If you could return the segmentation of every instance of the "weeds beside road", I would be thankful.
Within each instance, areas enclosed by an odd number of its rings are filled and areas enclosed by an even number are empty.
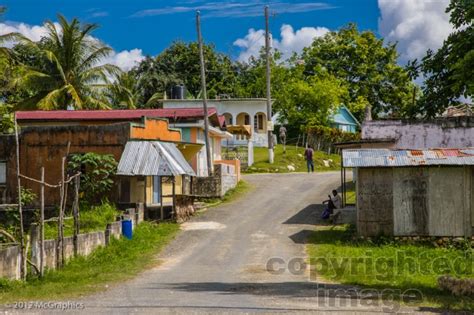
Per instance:
[[[309,238],[307,248],[310,261],[312,281],[321,276],[325,281],[354,285],[379,290],[397,290],[401,292],[411,289],[417,289],[423,296],[423,303],[449,309],[474,310],[474,300],[470,297],[456,297],[439,289],[437,285],[437,277],[447,274],[462,278],[474,278],[472,249],[438,248],[430,245],[412,244],[403,244],[387,239],[363,240],[353,240],[354,230],[347,226],[323,227],[319,226]]]
[[[262,147],[254,147],[254,164],[245,171],[247,173],[285,173],[292,172],[288,169],[288,165],[294,167],[294,172],[306,172],[307,170],[306,161],[304,157],[305,148],[301,147],[296,148],[294,145],[286,145],[286,153],[283,152],[283,145],[276,145],[274,149],[274,163],[272,164],[268,163],[268,148]],[[313,157],[315,169],[315,171],[331,171],[340,169],[340,156],[337,154],[330,154],[320,151],[314,151]],[[324,160],[326,160],[328,164],[326,167]]]
[[[118,240],[113,239],[109,246],[99,248],[87,257],[79,257],[71,259],[62,270],[52,270],[46,273],[44,279],[30,278],[27,282],[0,280],[0,304],[11,303],[17,301],[54,299],[56,300],[84,295],[106,289],[108,286],[133,277],[148,267],[153,266],[156,255],[176,234],[179,229],[179,225],[175,223],[164,223],[156,224],[148,222],[143,222],[136,227],[132,241],[122,238]]]

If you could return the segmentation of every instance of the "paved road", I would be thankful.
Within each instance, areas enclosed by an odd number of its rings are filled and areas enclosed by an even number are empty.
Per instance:
[[[143,273],[133,280],[83,300],[88,314],[128,313],[226,313],[243,312],[250,313],[307,312],[326,311],[332,314],[346,310],[352,313],[356,310],[362,314],[397,308],[391,303],[370,308],[354,300],[327,298],[323,295],[334,286],[310,282],[307,271],[300,273],[287,270],[280,274],[273,274],[266,270],[269,259],[277,257],[288,263],[293,258],[305,258],[305,236],[314,226],[320,203],[331,189],[338,186],[339,172],[312,174],[249,175],[244,178],[255,187],[253,191],[232,203],[213,208],[184,224],[183,230],[159,257],[160,263],[154,268]]]

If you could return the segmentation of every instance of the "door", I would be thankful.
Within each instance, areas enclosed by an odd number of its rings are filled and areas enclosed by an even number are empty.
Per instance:
[[[153,199],[152,203],[155,204],[160,204],[161,202],[161,177],[159,176],[153,176]]]

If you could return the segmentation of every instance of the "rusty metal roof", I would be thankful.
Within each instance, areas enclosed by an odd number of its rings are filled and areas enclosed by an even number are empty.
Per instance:
[[[466,148],[464,149],[432,149],[410,150],[371,149],[357,149],[343,150],[342,154],[344,167],[389,167],[412,166],[437,165],[474,165],[474,148]]]
[[[126,145],[120,160],[117,173],[118,175],[133,176],[165,176],[188,175],[195,176],[195,173],[175,144],[171,143],[156,141],[129,141]]]

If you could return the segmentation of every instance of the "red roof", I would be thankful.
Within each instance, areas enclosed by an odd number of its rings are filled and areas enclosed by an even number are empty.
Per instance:
[[[196,118],[203,117],[204,112],[202,108],[174,108],[170,109],[147,109],[125,110],[78,110],[70,111],[66,110],[46,111],[20,111],[16,112],[17,120],[49,120],[68,121],[91,120],[129,120],[138,119],[144,116],[148,117],[171,118],[169,119],[180,118]],[[208,116],[217,115],[217,111],[216,108],[208,108]]]

